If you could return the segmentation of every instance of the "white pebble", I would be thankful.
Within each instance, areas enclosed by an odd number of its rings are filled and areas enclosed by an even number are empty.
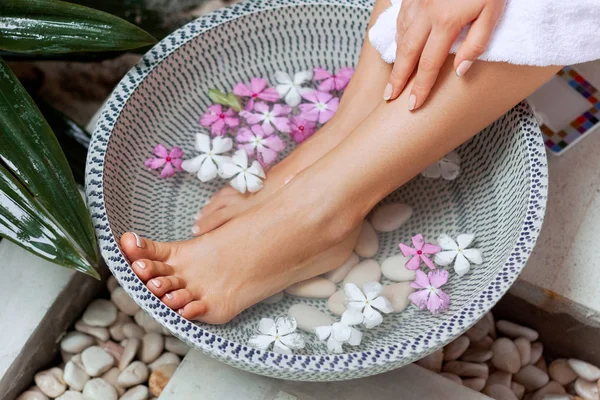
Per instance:
[[[333,324],[334,321],[332,317],[320,311],[313,307],[306,304],[298,303],[290,307],[288,311],[288,316],[295,318],[298,328],[309,333],[314,333],[314,328],[321,326],[327,326]]]
[[[496,384],[500,384],[505,386],[510,387],[512,380],[512,375],[509,373],[504,371],[496,370],[489,375],[486,385],[489,386]]]
[[[180,357],[175,354],[168,352],[162,354],[159,358],[152,363],[148,365],[150,371],[154,371],[154,370],[162,365],[171,364],[175,365],[179,365],[180,363]]]
[[[60,348],[65,351],[74,354],[82,352],[86,348],[92,346],[94,343],[94,338],[83,333],[75,331],[67,333],[60,343]]]
[[[345,302],[345,292],[342,290],[337,290],[328,300],[328,309],[334,314],[340,316],[343,314],[346,309]]]
[[[444,347],[444,361],[452,361],[456,360],[466,351],[469,346],[470,342],[469,338],[463,335],[459,337]]]
[[[379,282],[381,278],[381,269],[377,261],[370,259],[363,261],[351,269],[351,270],[343,282],[343,286],[348,283],[353,283],[362,288],[365,283],[374,281]]]
[[[348,259],[341,265],[333,270],[328,272],[323,275],[324,278],[329,280],[336,284],[342,281],[347,276],[351,269],[355,266],[360,262],[360,258],[356,253],[352,252]]]
[[[111,275],[107,280],[106,285],[109,293],[113,291],[115,288],[119,287],[119,286],[118,282],[115,277]]]
[[[534,342],[538,339],[539,335],[535,330],[504,320],[500,320],[496,322],[496,327],[498,331],[511,338],[523,337],[527,338],[530,342]]]
[[[145,334],[146,333],[144,329],[134,323],[126,323],[123,327],[123,333],[126,338],[135,338],[142,339]]]
[[[66,363],[64,370],[64,380],[67,385],[72,389],[78,391],[82,391],[85,384],[90,378],[86,371],[72,361]]]
[[[119,370],[123,370],[132,362],[140,348],[141,344],[141,340],[137,338],[130,338],[124,347],[124,350],[118,365]]]
[[[37,391],[28,390],[20,395],[16,400],[49,400],[49,398],[41,392]]]
[[[82,360],[84,368],[86,373],[92,377],[96,377],[109,370],[114,364],[114,360],[113,356],[98,346],[93,346],[84,350],[81,355]]]
[[[125,394],[120,397],[120,400],[147,400],[149,396],[149,388],[143,385],[138,385],[128,390]]]
[[[336,290],[336,285],[332,282],[321,277],[315,277],[310,279],[297,283],[285,289],[285,293],[298,297],[322,299],[330,297]]]
[[[91,302],[83,314],[82,321],[89,326],[98,327],[107,327],[113,324],[117,318],[117,307],[108,300],[100,299],[96,299]]]
[[[528,365],[523,368],[517,373],[513,376],[513,380],[521,384],[525,387],[527,391],[533,391],[538,389],[547,384],[549,380],[548,376],[545,372],[538,368],[532,365]]]
[[[442,370],[443,356],[443,349],[439,349],[431,354],[415,362],[418,365],[424,368],[432,371],[438,373]],[[444,370],[444,372],[448,372],[456,375],[460,375],[453,371],[448,371]]]
[[[63,377],[63,371],[59,368],[52,368],[35,374],[34,379],[36,385],[40,390],[44,394],[49,397],[54,398],[59,396],[66,391],[66,384]]]
[[[92,336],[103,341],[110,340],[110,335],[108,329],[104,327],[97,327],[91,326],[85,323],[81,319],[74,324],[75,330]]]
[[[495,340],[491,338],[493,337],[487,336],[485,338],[478,342],[471,342],[470,345],[471,348],[475,348],[489,350],[493,344]]]
[[[550,376],[553,380],[558,382],[563,385],[567,385],[572,382],[577,378],[577,374],[573,370],[569,364],[568,360],[564,359],[555,359],[549,366],[548,371]]]
[[[138,352],[140,360],[147,364],[152,362],[156,360],[160,355],[163,351],[164,347],[164,340],[163,336],[157,333],[151,332],[144,335],[142,339],[142,345],[140,351]]]
[[[415,280],[416,272],[407,269],[405,265],[409,258],[400,254],[388,258],[382,263],[381,268],[382,274],[387,278],[394,281],[401,282],[407,281],[411,281],[411,282]]]
[[[62,362],[66,364],[67,362],[71,360],[71,359],[74,355],[73,353],[65,352],[64,350],[60,349],[60,353],[62,361]]]
[[[149,388],[151,393],[155,396],[160,396],[162,392],[177,369],[177,365],[167,364],[159,367],[153,371],[150,377],[149,382]]]
[[[486,383],[485,379],[481,378],[468,378],[470,379],[466,379],[462,380],[462,384],[466,387],[467,387],[477,392],[479,392],[485,387]]]
[[[503,385],[491,385],[485,387],[483,391],[484,394],[496,400],[517,400],[515,395],[510,388]]]
[[[84,388],[83,393],[83,400],[118,400],[117,390],[109,383],[103,379],[99,378],[95,378],[87,382]]]
[[[273,304],[277,303],[283,299],[284,297],[284,292],[282,291],[277,293],[261,301],[261,303],[266,304]]]
[[[84,399],[83,394],[77,391],[74,391],[71,390],[67,391],[62,395],[56,398],[56,400],[82,400]]]
[[[511,390],[512,390],[515,395],[519,400],[523,399],[523,398],[525,394],[525,387],[522,385],[516,382],[512,382],[510,385]]]
[[[397,203],[393,203],[380,206],[371,214],[370,222],[375,230],[381,232],[391,232],[397,229],[409,220],[413,213],[413,208],[405,204]]]
[[[124,388],[126,388],[140,384],[148,380],[149,372],[148,367],[143,362],[139,361],[135,361],[122,371],[117,380],[118,385]]]
[[[416,290],[410,287],[410,282],[400,282],[395,284],[385,285],[383,289],[383,296],[387,298],[391,302],[394,313],[399,313],[403,311],[407,308],[410,303],[408,296]]]
[[[591,381],[596,381],[600,379],[600,369],[593,365],[583,361],[576,359],[572,358],[568,360],[569,365],[576,374],[580,377],[586,380]]]
[[[489,360],[493,357],[493,353],[491,350],[475,349],[469,349],[462,355],[461,359],[462,361],[473,362],[485,362]]]
[[[102,380],[103,379],[110,384],[117,390],[117,394],[120,396],[124,394],[125,393],[125,389],[118,385],[117,381],[119,376],[121,372],[118,368],[114,367],[116,368],[112,368],[101,376]]]
[[[531,398],[531,400],[544,400],[546,397],[546,395],[557,394],[566,394],[565,388],[559,383],[554,381],[550,381],[550,382],[541,388],[536,391]]]
[[[365,220],[362,226],[361,231],[357,240],[354,250],[359,256],[363,257],[368,258],[372,257],[376,255],[379,248],[377,233],[369,222]]]
[[[127,293],[122,287],[116,287],[111,293],[111,300],[118,309],[129,316],[133,316],[140,308],[136,303]]]
[[[116,341],[119,342],[125,339],[125,336],[123,332],[123,324],[118,322],[116,322],[108,328],[109,332],[111,338]]]
[[[535,364],[542,358],[543,348],[543,344],[540,342],[536,342],[531,344],[531,353],[530,351],[531,357],[530,362],[531,364]]]
[[[493,352],[493,356],[491,360],[492,365],[498,369],[504,371],[511,373],[517,373],[521,367],[521,362],[517,346],[509,338],[499,338],[492,344],[491,351]]]
[[[464,377],[487,377],[489,374],[489,369],[488,365],[481,363],[475,363],[460,361],[450,361],[443,366],[443,371],[453,373],[459,376]]]
[[[585,400],[598,400],[600,397],[598,384],[595,382],[591,382],[581,378],[579,378],[575,381],[574,388],[575,392]]]
[[[71,361],[80,368],[85,370],[82,359],[81,354],[77,354],[73,356],[70,361]]]
[[[518,350],[521,361],[521,366],[527,365],[531,359],[531,344],[528,339],[522,337],[514,340],[514,342]]]
[[[146,333],[154,332],[157,333],[162,333],[163,327],[150,315],[142,310],[139,310],[135,313],[134,318],[136,323],[145,330]]]
[[[189,350],[189,346],[177,338],[175,337],[169,337],[165,339],[165,347],[166,351],[182,356],[185,356]]]
[[[478,342],[484,339],[488,334],[490,329],[489,327],[490,321],[485,317],[476,322],[470,329],[465,332],[465,335],[474,343]]]

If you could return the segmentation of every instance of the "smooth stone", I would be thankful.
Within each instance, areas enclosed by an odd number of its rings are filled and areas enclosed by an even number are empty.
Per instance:
[[[349,273],[343,281],[343,285],[346,285],[348,283],[354,283],[362,289],[362,287],[365,283],[374,281],[379,282],[382,276],[381,269],[379,265],[376,260],[368,259],[370,260],[365,260],[353,267]]]
[[[522,337],[514,340],[514,342],[519,352],[521,362],[521,366],[527,365],[531,359],[531,344],[528,339]]]
[[[375,256],[379,249],[379,243],[376,231],[369,222],[365,220],[363,224],[356,244],[354,250],[358,255],[365,258],[369,258]]]
[[[101,378],[95,378],[87,382],[84,388],[83,393],[83,400],[118,400],[118,395],[116,389],[108,382]]]
[[[588,381],[596,381],[600,379],[600,369],[593,365],[583,361],[576,359],[572,358],[568,359],[568,363],[571,368],[579,377],[584,379]]]
[[[114,342],[110,341],[102,342],[104,341],[99,341],[98,344],[102,349],[106,351],[114,357],[117,362],[119,362],[121,358],[124,351],[124,346],[122,346]]]
[[[442,370],[445,372],[450,372],[462,377],[484,377],[487,379],[489,373],[489,369],[487,365],[482,363],[475,363],[460,361],[450,361],[443,366]]]
[[[333,270],[323,274],[323,278],[327,279],[331,281],[336,284],[344,280],[344,279],[348,274],[353,267],[357,265],[360,261],[359,257],[356,253],[352,252],[348,259],[341,265]]]
[[[154,361],[162,354],[164,347],[164,340],[163,336],[157,333],[151,332],[144,335],[142,339],[142,343],[141,348],[138,352],[140,360],[147,364],[148,364]]]
[[[497,384],[503,385],[509,388],[512,383],[512,374],[509,373],[504,371],[502,371],[498,370],[491,373],[488,378],[487,381],[486,385],[489,386]]]
[[[268,304],[274,304],[282,300],[284,296],[284,292],[282,291],[281,291],[261,301],[261,303]]]
[[[159,358],[152,363],[148,365],[150,371],[154,371],[157,368],[162,365],[169,364],[179,365],[180,363],[180,357],[175,354],[168,352],[167,353],[163,353]]]
[[[75,330],[92,336],[103,341],[110,340],[110,335],[108,329],[104,327],[97,327],[91,326],[85,323],[81,319],[74,324]]]
[[[490,350],[474,349],[468,349],[462,356],[460,359],[463,361],[472,362],[477,362],[481,363],[490,360],[493,356],[494,353]]]
[[[90,377],[85,370],[81,368],[73,362],[69,360],[65,365],[63,376],[65,383],[72,389],[78,391],[82,391],[85,384],[90,378]]]
[[[185,356],[188,352],[190,350],[189,346],[177,338],[173,337],[165,338],[165,347],[166,351],[176,354],[180,356]]]
[[[464,333],[472,342],[478,342],[484,339],[488,335],[489,331],[489,320],[485,318],[482,318],[474,325]]]
[[[111,300],[118,309],[122,312],[130,316],[134,316],[140,309],[136,302],[132,299],[122,287],[117,287],[110,293]]]
[[[479,392],[485,387],[486,383],[485,379],[481,378],[468,378],[470,379],[466,379],[462,380],[462,384],[466,387],[467,387],[477,392]]]
[[[309,333],[314,333],[314,328],[321,326],[327,326],[332,324],[335,322],[332,317],[307,304],[298,303],[291,306],[288,310],[288,315],[296,319],[297,327],[302,330]]]
[[[107,280],[106,285],[109,293],[111,293],[115,288],[119,287],[118,281],[117,281],[115,277],[111,275]]]
[[[330,297],[337,289],[336,285],[332,282],[321,277],[316,277],[294,284],[285,289],[285,293],[293,296],[307,298],[324,299]]]
[[[504,320],[500,320],[496,322],[496,327],[498,331],[511,338],[525,337],[527,339],[531,342],[535,342],[539,336],[538,332],[530,328],[526,327]]]
[[[518,349],[514,343],[514,342],[507,338],[499,338],[492,344],[491,351],[493,352],[493,356],[491,360],[492,365],[498,369],[504,371],[511,373],[517,373],[521,367],[521,362]]]
[[[140,309],[135,313],[134,318],[135,322],[141,327],[143,328],[146,333],[154,332],[157,333],[162,333],[163,327],[152,316]]]
[[[416,271],[413,271],[406,269],[405,264],[411,258],[405,257],[401,254],[387,258],[381,265],[381,271],[384,276],[392,281],[403,282],[409,281],[410,282],[414,281],[416,276]]]
[[[346,308],[345,305],[345,292],[342,290],[337,290],[328,300],[328,307],[331,312],[336,315],[341,316],[344,312]]]
[[[162,332],[163,336],[173,336],[172,334],[167,328],[163,327],[162,326],[161,334]]]
[[[141,344],[141,340],[137,338],[130,338],[124,347],[124,350],[118,365],[119,370],[123,370],[132,362],[140,348]]]
[[[519,400],[523,399],[523,398],[525,394],[525,387],[522,385],[516,382],[512,382],[510,386],[511,389],[515,395]]]
[[[167,364],[159,367],[154,370],[150,376],[149,383],[150,392],[155,396],[159,397],[171,378],[175,372],[178,366],[171,364]]]
[[[410,219],[413,213],[413,209],[408,205],[400,203],[392,203],[383,205],[375,209],[371,214],[370,221],[374,229],[379,232],[391,232],[399,228]]]
[[[544,400],[546,396],[544,395],[553,394],[566,394],[565,388],[559,383],[555,381],[551,381],[545,385],[541,388],[536,391],[531,398],[531,400]]]
[[[524,366],[520,371],[513,375],[513,379],[524,386],[528,392],[536,390],[547,384],[549,380],[549,376],[543,371],[536,367],[532,365]]]
[[[107,327],[113,324],[117,318],[117,307],[108,300],[100,299],[96,299],[89,304],[82,316],[82,321],[89,326],[98,327]]]
[[[125,393],[125,389],[118,385],[117,381],[119,376],[121,372],[118,368],[114,367],[116,368],[112,368],[101,376],[102,379],[109,383],[116,389],[119,396]]]
[[[513,393],[511,389],[503,385],[489,385],[484,388],[483,391],[484,394],[496,400],[518,400],[514,393]]]
[[[116,322],[108,328],[109,332],[111,338],[116,341],[119,342],[125,339],[125,336],[123,332],[123,326],[124,324],[117,322]]]
[[[92,346],[95,342],[94,338],[86,334],[77,331],[73,331],[66,334],[64,338],[60,342],[60,348],[65,351],[74,354],[82,352],[86,348]]]
[[[122,371],[118,377],[117,382],[118,385],[124,388],[128,388],[142,383],[148,381],[149,371],[147,365],[140,361],[135,361]]]
[[[85,368],[82,359],[81,354],[77,354],[73,356],[70,361],[71,361],[76,364],[80,368],[85,370]]]
[[[543,357],[539,357],[541,358],[534,364],[532,364],[546,373],[548,374],[548,368],[545,360]]]
[[[443,349],[439,349],[431,354],[415,362],[418,365],[424,368],[437,373],[441,372],[442,368],[443,358]],[[443,371],[445,372],[456,373],[453,371]]]
[[[142,339],[145,334],[146,334],[145,330],[141,327],[134,323],[127,323],[123,325],[123,333],[125,337],[129,339],[131,338],[135,338]]]
[[[575,371],[571,367],[567,359],[557,359],[550,363],[548,370],[550,376],[553,380],[558,382],[563,385],[567,385],[575,380],[578,376]]]
[[[458,376],[454,374],[445,372],[442,372],[438,374],[454,382],[459,385],[463,385],[463,380]]]
[[[494,342],[494,338],[493,340],[492,337],[488,336],[478,342],[471,342],[470,348],[474,348],[486,350],[490,350]]]
[[[538,362],[542,356],[543,352],[543,344],[540,342],[535,342],[531,344],[531,353],[530,351],[531,356],[530,360],[530,364],[534,364]]]
[[[495,320],[494,316],[493,316],[492,312],[488,312],[485,316],[489,323],[489,327],[490,331],[489,330],[488,335],[492,337],[491,338],[495,340],[497,335],[496,331]]]
[[[28,390],[20,395],[16,400],[50,400],[47,396],[40,392]]]
[[[459,359],[462,354],[467,350],[470,344],[470,340],[467,336],[462,335],[444,347],[444,361],[453,361]]]
[[[128,390],[125,394],[121,396],[119,400],[147,400],[149,396],[149,388],[143,385],[138,385]]]
[[[600,399],[598,384],[595,382],[591,382],[586,380],[582,378],[578,378],[575,382],[574,387],[575,392],[585,400],[596,400]]]
[[[391,302],[393,310],[393,313],[399,313],[405,310],[408,306],[410,304],[409,295],[416,290],[410,286],[410,282],[400,282],[395,284],[385,285],[383,289],[382,295],[387,298]]]
[[[74,391],[71,390],[67,391],[62,395],[56,398],[56,400],[82,400],[84,399],[83,394],[77,391]]]
[[[73,353],[65,352],[64,350],[60,349],[60,353],[62,362],[66,364],[67,362],[71,360],[74,355]]]
[[[43,394],[51,398],[54,398],[59,396],[65,392],[67,387],[63,377],[63,371],[59,368],[55,367],[44,371],[39,372],[35,374],[34,379],[36,385]]]
[[[98,346],[93,346],[84,350],[81,354],[83,365],[86,373],[92,377],[96,377],[102,374],[110,369],[114,364],[114,360],[113,356]]]

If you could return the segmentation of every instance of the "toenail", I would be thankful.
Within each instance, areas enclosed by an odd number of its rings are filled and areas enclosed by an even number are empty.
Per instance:
[[[195,216],[194,218],[196,221],[200,219],[202,215],[201,211],[200,213],[199,211]]]
[[[171,300],[173,299],[173,295],[170,293],[168,293],[165,295],[167,299]]]
[[[143,241],[140,237],[139,235],[134,232],[130,232],[134,235],[136,242],[136,246],[139,248],[145,248],[145,245]]]
[[[199,232],[200,234],[200,227],[196,225],[194,225],[192,229],[192,234],[197,235]]]
[[[159,280],[155,279],[151,281],[153,282],[152,283],[155,287],[159,288],[163,285],[162,284]]]
[[[136,261],[135,263],[137,267],[141,269],[145,269],[146,268],[146,264],[142,261]]]
[[[183,316],[184,310],[183,308],[182,308],[178,310],[178,314],[182,316]]]

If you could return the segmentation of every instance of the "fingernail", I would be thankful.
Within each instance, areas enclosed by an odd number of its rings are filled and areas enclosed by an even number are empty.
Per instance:
[[[168,299],[171,300],[173,299],[173,295],[170,293],[168,293],[164,296]]]
[[[392,85],[389,83],[388,83],[385,88],[383,96],[383,99],[386,101],[390,99],[392,94],[392,89],[393,91]]]
[[[202,215],[201,211],[200,213],[199,211],[194,217],[194,218],[196,221],[200,219]]]
[[[192,234],[196,235],[200,233],[200,227],[196,225],[194,225],[192,229]]]
[[[155,287],[159,288],[163,285],[162,284],[159,280],[155,279],[151,281],[153,282],[152,283]]]
[[[458,77],[462,77],[469,69],[473,63],[474,62],[469,60],[465,60],[461,62],[456,70],[456,74]]]
[[[135,263],[137,266],[137,267],[141,269],[145,269],[146,268],[146,264],[144,262],[140,261],[136,261]]]
[[[136,246],[139,248],[145,248],[145,244],[144,243],[140,237],[139,235],[134,232],[130,232],[134,235],[136,242]]]
[[[409,97],[408,104],[408,110],[411,111],[415,109],[417,99],[415,95],[413,94],[412,93]]]

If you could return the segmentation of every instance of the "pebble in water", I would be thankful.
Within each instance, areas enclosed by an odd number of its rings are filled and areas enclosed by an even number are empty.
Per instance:
[[[117,390],[109,383],[103,379],[99,378],[95,378],[87,382],[83,390],[83,396],[85,400],[118,400]]]
[[[135,315],[138,310],[140,310],[139,306],[135,302],[127,293],[122,287],[117,287],[110,293],[111,300],[116,306],[120,311],[130,316]]]
[[[351,269],[351,270],[344,280],[343,285],[349,283],[353,283],[361,288],[365,283],[374,281],[379,282],[381,278],[381,269],[377,261],[369,259],[363,261]]]
[[[135,361],[128,366],[128,367],[124,369],[118,377],[117,382],[118,385],[124,388],[128,388],[142,383],[148,381],[149,371],[147,365],[140,361]]]
[[[598,400],[600,397],[598,384],[595,382],[591,382],[582,378],[578,378],[575,382],[574,387],[575,392],[585,400]]]
[[[413,208],[405,204],[397,203],[393,203],[380,206],[373,211],[370,218],[370,222],[375,230],[381,232],[391,232],[397,229],[409,220],[413,213]]]
[[[85,323],[81,319],[74,324],[75,330],[92,336],[103,341],[110,340],[110,335],[108,329],[103,327],[97,327],[91,326]]]
[[[334,283],[321,277],[316,277],[294,284],[285,289],[285,293],[294,296],[306,298],[324,299],[330,297],[337,289]]]
[[[445,346],[444,351],[444,361],[453,361],[459,359],[462,354],[466,351],[470,344],[470,339],[464,335],[457,338],[457,339]]]
[[[438,373],[442,370],[443,356],[443,349],[439,349],[433,353],[417,361],[416,360],[416,364],[422,367],[427,369]],[[455,374],[461,376],[458,374],[454,371],[443,371]]]
[[[142,385],[138,385],[128,390],[125,394],[121,396],[119,400],[144,400],[148,399],[149,395],[149,390],[146,386]]]
[[[572,382],[577,378],[577,374],[573,370],[566,359],[557,359],[552,362],[549,367],[548,370],[550,376],[553,380],[558,382],[563,385],[567,385]]]
[[[493,352],[493,356],[491,360],[492,365],[498,369],[504,371],[511,373],[517,373],[521,367],[521,362],[518,349],[514,343],[514,342],[507,338],[499,338],[492,344],[491,351]]]
[[[65,351],[69,353],[75,354],[81,352],[88,347],[92,346],[95,342],[94,338],[86,334],[80,332],[74,331],[66,334],[64,338],[60,341],[60,348]]]
[[[45,371],[39,372],[35,374],[34,379],[35,383],[42,393],[47,396],[53,398],[58,397],[66,391],[66,384],[63,377],[63,371],[59,368],[52,368]]]
[[[82,321],[89,326],[98,327],[107,327],[113,324],[117,318],[117,307],[108,300],[100,299],[96,299],[89,304],[82,316]]]
[[[343,290],[337,290],[328,300],[328,307],[331,312],[336,315],[341,316],[346,309],[345,304],[345,294]]]
[[[381,266],[381,270],[383,275],[387,278],[394,281],[401,282],[409,281],[410,282],[414,281],[416,276],[416,272],[407,269],[405,265],[409,258],[400,254],[388,258],[384,260]]]
[[[525,366],[530,362],[531,358],[531,344],[528,339],[522,337],[514,340],[514,342],[518,350],[521,361],[521,366]]]
[[[127,341],[127,343],[124,348],[123,354],[119,362],[118,366],[119,370],[123,370],[132,362],[140,348],[141,344],[141,340],[137,338],[132,338]]]
[[[298,328],[309,333],[314,333],[314,328],[321,326],[327,326],[334,323],[334,319],[330,316],[320,311],[313,307],[306,304],[299,303],[291,306],[288,311],[288,316],[295,318]]]
[[[495,400],[518,400],[515,395],[511,389],[503,385],[489,385],[484,388],[483,393]]]
[[[149,383],[150,392],[155,396],[160,396],[162,392],[168,383],[178,366],[171,364],[167,364],[161,366],[154,370],[150,376]]]
[[[154,371],[157,368],[162,365],[169,364],[179,365],[180,363],[180,358],[176,355],[172,353],[166,352],[168,353],[163,353],[159,358],[152,363],[148,365],[150,371]]]
[[[64,371],[63,375],[65,383],[71,388],[77,391],[82,391],[85,384],[90,378],[90,377],[85,370],[81,368],[73,362],[70,361],[65,364]]]
[[[496,324],[497,330],[502,333],[508,337],[513,338],[524,337],[530,341],[530,342],[534,342],[538,339],[539,335],[535,330],[504,320],[499,320]]]
[[[328,272],[323,275],[324,278],[329,280],[336,284],[342,281],[347,276],[351,269],[355,266],[360,262],[360,257],[355,253],[353,251],[349,258],[341,265],[333,270]]]
[[[393,311],[394,313],[398,313],[403,311],[407,308],[410,303],[409,299],[409,295],[416,290],[410,286],[410,282],[400,282],[395,284],[385,285],[383,289],[383,296],[387,298],[391,302]]]
[[[138,352],[139,359],[144,363],[148,364],[154,361],[162,354],[164,347],[164,337],[157,333],[152,332],[144,335],[142,339],[142,344],[140,349]]]
[[[543,371],[533,365],[529,365],[524,367],[518,372],[513,376],[513,380],[521,384],[525,387],[527,391],[533,391],[538,389],[547,384],[549,380],[549,376]]]
[[[354,250],[359,256],[367,258],[374,257],[377,253],[379,248],[379,244],[377,234],[373,227],[369,222],[365,220],[362,226],[361,231],[357,240]]]
[[[99,346],[93,346],[84,350],[81,355],[83,365],[86,373],[92,377],[96,377],[109,370],[114,364],[114,358],[108,353]]]
[[[600,369],[593,365],[583,361],[576,359],[572,358],[567,361],[572,370],[580,377],[588,381],[596,381],[600,379]]]

